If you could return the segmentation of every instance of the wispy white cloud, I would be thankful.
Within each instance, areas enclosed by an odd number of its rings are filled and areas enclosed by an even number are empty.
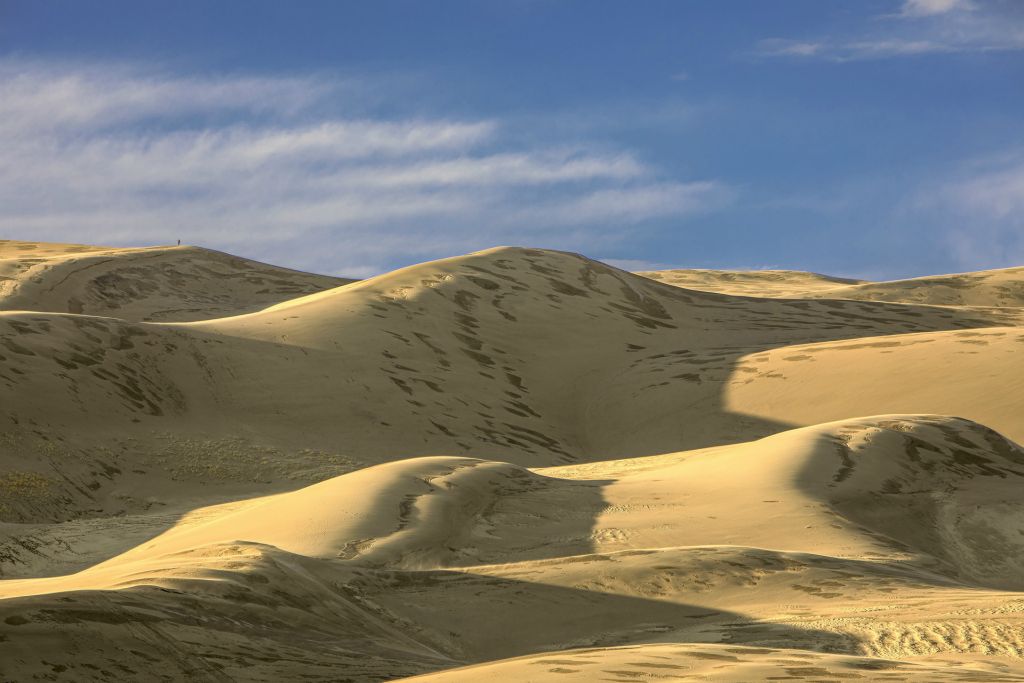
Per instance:
[[[1018,158],[947,186],[951,197],[960,207],[975,213],[984,214],[996,219],[1016,217],[1019,225],[1024,228],[1024,153]]]
[[[95,130],[148,119],[166,120],[191,114],[226,113],[232,112],[293,113],[332,93],[352,86],[346,81],[296,77],[241,77],[225,78],[177,76],[155,70],[145,70],[120,64],[75,65],[7,59],[0,61],[0,130],[7,134],[17,131],[26,132]]]
[[[1024,150],[1017,150],[992,158],[972,160],[951,171],[944,177],[926,185],[904,206],[904,212],[922,215],[931,221],[934,233],[948,248],[962,268],[969,269],[1024,265]]]
[[[720,206],[732,196],[726,185],[712,181],[682,182],[667,178],[627,150],[610,150],[601,143],[554,147],[533,135],[517,135],[500,121],[341,115],[335,104],[359,89],[358,82],[320,77],[187,76],[120,65],[76,65],[0,60],[0,233],[8,237],[104,243],[170,243],[177,239],[321,270],[367,273],[379,264],[466,251],[495,243],[538,242],[555,247],[581,249],[588,241],[624,237],[630,227],[654,218],[681,217]]]
[[[763,40],[759,43],[758,53],[765,56],[783,56],[806,57],[814,56],[823,50],[825,46],[823,43],[772,38]]]
[[[351,185],[386,187],[391,186],[460,186],[532,185],[565,182],[589,181],[598,179],[623,180],[642,178],[648,174],[648,169],[629,154],[605,155],[580,155],[570,150],[561,152],[501,153],[478,157],[464,157],[399,165],[381,165],[369,170],[361,169],[348,169],[342,174],[332,179]]]
[[[821,36],[810,39],[771,38],[763,40],[756,46],[755,54],[766,57],[814,58],[839,62],[937,54],[1017,51],[1024,50],[1024,6],[1015,0],[1008,2],[1000,0],[906,0],[894,6],[894,12],[878,16],[860,34]]]
[[[688,183],[673,182],[629,188],[603,188],[568,200],[555,202],[522,210],[515,215],[517,220],[542,220],[546,217],[564,225],[582,224],[603,225],[610,223],[618,224],[624,221],[647,219],[674,215],[678,216],[699,213],[719,208],[733,199],[733,191],[725,185],[710,181],[700,181]]]
[[[940,15],[955,11],[972,11],[977,8],[972,0],[904,0],[899,16],[910,17],[919,17]]]

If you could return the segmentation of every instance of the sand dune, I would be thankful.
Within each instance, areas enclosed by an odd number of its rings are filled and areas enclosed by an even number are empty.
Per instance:
[[[844,680],[849,679],[959,681],[1012,681],[999,671],[990,672],[910,663],[876,658],[856,657],[743,646],[704,644],[661,644],[593,649],[583,649],[529,656],[405,679],[409,681],[443,681],[452,683],[519,680],[524,681],[628,681],[652,679],[733,681],[738,683],[780,680]]]
[[[427,673],[423,680],[943,680],[1023,680],[1024,450],[1023,312],[1001,288],[1014,291],[1013,269],[980,274],[951,301],[949,278],[919,279],[899,302],[826,297],[828,291],[869,285],[785,271],[737,281],[738,295],[669,286],[569,253],[506,247],[428,263],[344,285],[194,248],[121,250],[7,242],[0,254],[38,263],[4,293],[19,309],[0,313],[0,669],[0,678],[90,680],[391,680]],[[129,301],[96,287],[137,269]],[[197,275],[182,292],[168,273]]]
[[[658,271],[638,271],[636,274],[667,284],[688,289],[707,291],[739,296],[807,298],[818,292],[826,292],[842,286],[865,284],[862,280],[832,277],[810,272],[786,270],[748,270],[671,269]]]
[[[753,373],[748,361],[768,351],[808,343],[1016,325],[1024,313],[1015,309],[957,309],[868,302],[749,300],[670,288],[569,253],[500,249],[422,265],[294,300],[256,313],[187,324],[136,323],[82,315],[27,312],[0,313],[0,354],[5,357],[0,396],[11,430],[2,451],[22,485],[11,484],[5,521],[64,520],[84,510],[135,512],[142,506],[171,503],[157,493],[167,481],[246,493],[286,476],[281,489],[344,472],[356,466],[422,455],[464,455],[537,466],[668,452],[757,438],[804,422],[759,417],[757,406],[730,406],[730,390],[741,381],[777,388],[779,372]],[[978,405],[970,417],[1017,438],[1022,395]],[[879,412],[869,394],[856,394],[825,420]],[[929,412],[956,414],[961,406],[955,393],[936,391]],[[57,451],[63,462],[58,473],[34,454],[41,448]],[[279,453],[254,468],[248,449]],[[1013,356],[1003,368],[1004,377],[1021,376]],[[112,501],[121,485],[141,494]],[[889,395],[888,382],[877,382],[875,395]],[[980,377],[979,393],[993,386]]]
[[[790,346],[744,357],[737,364],[736,373],[725,393],[725,405],[731,410],[770,420],[799,424],[812,424],[875,411],[891,412],[922,411],[957,415],[993,425],[1018,442],[1024,441],[1020,417],[1023,413],[1013,397],[1024,394],[1024,368],[1019,360],[1024,349],[1024,329],[995,327],[982,330],[911,334],[883,339],[864,339]]]
[[[191,246],[135,248],[113,248],[0,240],[0,310],[50,311],[113,317],[134,321],[186,321],[234,315],[260,309],[291,298],[347,284],[352,280],[310,274],[264,264],[215,251]]]
[[[790,431],[756,442],[676,454],[530,471],[515,466],[456,458],[413,459],[361,470],[294,492],[214,510],[108,561],[71,576],[0,583],[4,636],[27,666],[33,652],[47,650],[46,665],[68,667],[87,679],[119,662],[144,678],[143,655],[118,660],[117,645],[130,642],[148,656],[165,657],[173,641],[175,675],[200,675],[203,664],[219,675],[266,681],[282,674],[282,659],[299,659],[291,673],[327,677],[321,666],[343,666],[371,679],[546,651],[663,643],[722,643],[774,652],[748,652],[736,677],[779,666],[777,650],[812,650],[875,657],[968,654],[984,647],[1014,658],[1023,648],[1017,616],[1020,542],[1012,516],[1021,503],[1024,451],[982,426],[956,419],[918,416],[883,416]],[[974,529],[1003,520],[1007,535],[978,544]],[[871,661],[832,657],[822,665],[855,668]],[[312,653],[325,639],[347,644],[320,658]],[[303,627],[298,635],[287,630],[292,619]]]
[[[828,277],[814,273],[778,270],[746,271],[725,271],[690,269],[638,272],[643,276],[668,284],[685,288],[739,295],[763,297],[814,298],[915,303],[935,305],[996,307],[1005,306],[1024,307],[1024,267],[1011,268],[880,282]]]

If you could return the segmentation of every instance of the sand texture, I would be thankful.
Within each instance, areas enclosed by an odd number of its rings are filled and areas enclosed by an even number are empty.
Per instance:
[[[771,270],[739,271],[684,269],[638,272],[642,276],[679,287],[737,295],[761,297],[837,299],[915,303],[962,306],[1024,306],[1024,267],[1011,268],[879,282],[833,277],[801,271]]]
[[[297,272],[195,247],[115,248],[5,241],[0,250],[0,680],[20,681],[642,681],[1024,681],[1024,448],[1024,268],[873,283],[788,271],[665,271],[635,275],[573,253],[503,247],[413,266],[359,282]]]

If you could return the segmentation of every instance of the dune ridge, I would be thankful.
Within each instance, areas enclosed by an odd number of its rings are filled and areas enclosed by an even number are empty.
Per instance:
[[[349,284],[355,280],[311,274],[269,265],[204,248],[189,246],[118,248],[0,240],[0,310],[50,311],[112,317],[132,321],[185,321],[228,316],[261,309],[278,302],[325,289]]]
[[[1014,269],[966,277],[968,293],[940,277],[887,288],[886,301],[865,283],[783,272],[746,279],[698,272],[704,283],[739,282],[735,294],[656,281],[572,253],[505,247],[422,264],[354,283],[292,273],[191,247],[130,250],[8,242],[0,248],[32,272],[0,292],[16,308],[0,314],[0,677],[22,680],[398,680],[714,680],[1024,680],[1024,535],[1024,421],[1023,313],[1013,298]],[[126,267],[141,284],[127,300],[94,297],[78,312],[66,303]],[[206,274],[184,291],[169,285],[168,272]],[[827,293],[862,286],[863,300]]]
[[[639,275],[675,286],[735,295],[766,297],[835,299],[913,303],[959,306],[1000,307],[1008,306],[1017,307],[1024,305],[1024,267],[1007,268],[879,282],[835,277],[800,271],[774,270],[736,270],[676,269],[657,271],[637,271]]]

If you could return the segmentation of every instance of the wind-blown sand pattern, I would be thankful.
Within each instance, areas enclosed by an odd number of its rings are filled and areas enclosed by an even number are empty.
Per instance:
[[[680,271],[634,275],[575,254],[504,247],[414,266],[359,282],[304,274],[192,247],[130,249],[0,241],[0,549],[0,680],[380,681],[422,676],[422,681],[847,681],[1024,681],[1024,449],[1024,268],[873,284],[781,271],[750,274]]]

